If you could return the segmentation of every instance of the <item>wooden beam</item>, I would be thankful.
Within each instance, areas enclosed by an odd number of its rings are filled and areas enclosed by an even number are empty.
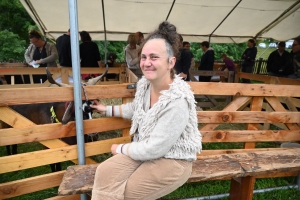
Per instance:
[[[198,111],[197,114],[198,119],[199,123],[298,123],[300,118],[300,113],[298,112],[282,112],[250,111],[230,111],[226,112],[222,111]]]
[[[76,135],[76,131],[75,122],[73,121],[65,125],[58,123],[38,125],[34,125],[27,127],[14,128],[4,129],[0,129],[0,146],[30,142],[49,140],[54,139],[68,137]],[[99,119],[84,120],[84,134],[89,134],[98,132],[102,132],[121,129],[130,128],[131,124],[131,120],[125,120],[121,118],[97,118]],[[12,124],[12,120],[6,120],[10,117],[3,117],[6,116],[13,116],[7,113],[4,116],[1,111],[1,106],[0,108],[0,120],[1,120],[9,124]],[[21,123],[19,120],[15,120],[13,122]]]
[[[0,199],[5,199],[14,197],[46,189],[59,186],[62,180],[65,170],[63,171],[58,172],[37,176],[33,177],[5,183],[0,184]]]
[[[54,163],[77,159],[77,145],[70,145],[72,146],[58,147],[56,148],[43,150],[27,153],[12,155],[10,156],[0,157],[0,174],[9,172],[41,166]],[[86,143],[85,145],[86,157],[92,156],[109,152],[112,144],[128,143],[131,141],[131,137],[120,137],[122,138],[117,138],[94,142]]]

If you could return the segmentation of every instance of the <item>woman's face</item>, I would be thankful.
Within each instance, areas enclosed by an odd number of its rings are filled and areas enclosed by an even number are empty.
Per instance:
[[[31,42],[34,46],[38,47],[41,47],[42,45],[42,39],[41,38],[37,38],[33,37],[35,38],[30,38],[30,44]]]
[[[140,66],[144,75],[147,79],[151,81],[158,80],[170,79],[170,70],[174,67],[176,60],[175,56],[169,59],[168,56],[166,49],[165,41],[162,39],[152,39],[147,42],[144,46],[142,50],[141,55]]]

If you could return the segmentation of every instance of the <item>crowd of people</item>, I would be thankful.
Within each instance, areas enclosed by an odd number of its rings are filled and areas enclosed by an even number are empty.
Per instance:
[[[29,34],[29,38],[31,43],[24,54],[27,64],[34,67],[56,67],[56,60],[58,57],[60,67],[72,67],[72,60],[70,36],[70,30],[56,39],[56,46],[53,44],[44,40],[39,32],[32,30]],[[267,62],[267,67],[268,75],[273,76],[296,79],[300,79],[299,58],[299,47],[300,35],[294,41],[291,52],[285,51],[285,41],[278,42],[278,48],[269,55]],[[215,54],[213,49],[208,41],[201,42],[201,48],[203,52],[198,68],[195,68],[194,54],[190,50],[190,43],[183,40],[182,36],[178,33],[180,41],[179,55],[174,68],[177,74],[186,81],[191,81],[189,71],[195,69],[209,71],[214,71]],[[139,31],[128,35],[127,41],[128,45],[124,47],[125,60],[128,68],[140,79],[143,74],[140,65],[140,59],[138,54],[141,46],[145,41],[143,33]],[[100,53],[97,44],[93,42],[89,33],[81,30],[80,35],[81,43],[79,47],[80,53],[81,67],[102,67],[104,64],[101,59]],[[249,39],[247,43],[248,47],[241,56],[242,61],[241,66],[241,72],[248,73],[253,73],[257,51],[255,39]],[[226,53],[222,53],[221,58],[225,65],[218,70],[236,71],[236,66]],[[117,57],[115,53],[110,53],[111,58],[107,57],[107,63],[110,67],[113,66]],[[34,83],[41,83],[45,81],[46,77],[42,75],[34,75]],[[199,82],[210,82],[211,76],[199,76]],[[96,76],[98,74],[82,74],[83,80]],[[251,83],[250,79],[241,79],[241,83]],[[112,54],[115,56],[111,61]]]

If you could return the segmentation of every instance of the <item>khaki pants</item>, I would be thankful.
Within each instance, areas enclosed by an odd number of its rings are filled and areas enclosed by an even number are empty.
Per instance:
[[[99,165],[96,171],[92,195],[92,200],[114,200],[133,199],[152,200],[166,195],[173,191],[185,183],[191,175],[192,169],[192,162],[187,161],[161,158],[156,160],[142,162],[140,161],[136,161],[127,156],[121,154],[117,154]]]

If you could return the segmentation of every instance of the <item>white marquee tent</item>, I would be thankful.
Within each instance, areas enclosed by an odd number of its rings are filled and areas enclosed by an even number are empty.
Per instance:
[[[287,40],[300,35],[300,0],[104,0],[103,9],[101,0],[77,0],[78,8],[78,21],[79,31],[85,30],[91,33],[93,40],[104,40],[104,34],[103,15],[105,20],[107,35],[107,40],[114,41],[122,41],[126,40],[129,33],[133,33],[139,31],[147,33],[155,29],[161,21],[167,20],[175,24],[185,40],[192,42],[201,42],[205,40],[209,40],[213,43],[237,43],[247,41],[250,37],[261,38],[272,38],[276,40]],[[69,13],[68,0],[20,0],[32,18],[48,38],[55,38],[64,33],[69,29]]]

